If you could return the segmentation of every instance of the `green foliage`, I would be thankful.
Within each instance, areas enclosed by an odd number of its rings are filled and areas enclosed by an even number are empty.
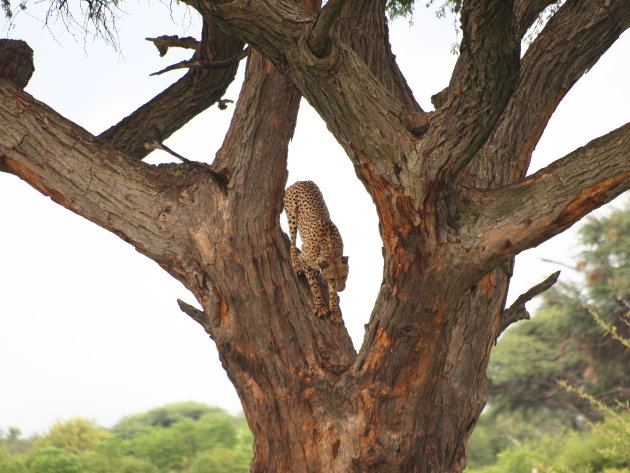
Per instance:
[[[83,473],[78,457],[76,455],[68,453],[60,448],[50,446],[37,450],[28,462],[29,472],[32,473]]]
[[[110,431],[96,426],[93,421],[79,418],[53,425],[43,437],[33,440],[19,440],[19,430],[13,429],[0,436],[0,473],[196,473],[205,471],[239,473],[248,471],[252,456],[253,437],[243,416],[231,416],[220,409],[193,402],[186,402],[166,406],[141,414],[126,417]],[[13,452],[7,446],[10,442],[23,442],[19,452]]]
[[[78,454],[87,449],[93,448],[103,441],[111,437],[111,433],[104,429],[97,426],[93,420],[82,418],[76,418],[54,424],[46,435],[37,441],[37,445],[41,447],[51,446],[59,448],[71,453]]]
[[[141,414],[126,416],[112,428],[112,432],[123,438],[130,438],[147,429],[154,427],[163,427],[167,428],[178,422],[187,419],[197,420],[206,414],[221,413],[225,415],[221,409],[207,406],[203,404],[194,402],[181,402],[160,407]]]

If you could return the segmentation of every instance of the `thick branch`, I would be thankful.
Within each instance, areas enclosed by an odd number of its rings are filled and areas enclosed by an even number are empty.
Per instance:
[[[344,42],[349,45],[359,56],[392,96],[398,100],[410,111],[422,112],[421,108],[415,99],[412,92],[399,68],[391,49],[387,19],[385,14],[386,0],[346,1],[333,32]]]
[[[463,35],[459,58],[441,107],[433,118],[430,131],[425,139],[426,150],[419,164],[423,169],[422,174],[429,176],[440,182],[447,181],[457,174],[474,156],[492,131],[509,100],[517,84],[519,73],[520,40],[517,30],[512,1],[472,0],[464,2],[461,16]],[[440,138],[446,134],[460,138],[446,141]]]
[[[557,271],[546,278],[545,280],[531,288],[523,294],[519,296],[513,304],[502,312],[500,320],[500,324],[497,336],[503,332],[509,325],[520,320],[529,319],[530,315],[525,306],[527,302],[551,288],[557,281],[561,271]]]
[[[68,209],[111,231],[157,261],[172,272],[176,272],[166,258],[166,254],[174,255],[179,252],[177,243],[163,221],[176,204],[167,200],[165,190],[174,184],[174,178],[150,166],[140,162],[102,142],[40,102],[6,82],[0,80],[0,164],[41,192]]]
[[[514,11],[518,27],[519,37],[522,38],[546,7],[547,7],[558,0],[514,0]]]
[[[228,67],[216,69],[204,68],[195,68],[170,87],[117,124],[99,136],[137,158],[142,159],[150,152],[143,144],[154,140],[163,141],[198,114],[221,99],[225,91],[234,78],[238,67],[237,61]],[[206,61],[215,61],[233,58],[243,50],[243,43],[237,39],[223,33],[214,26],[204,22],[201,46],[193,56],[193,60]]]
[[[522,178],[526,173],[533,151],[558,104],[572,87],[600,58],[630,24],[630,2],[611,2],[605,4],[598,0],[569,0],[554,16],[529,48],[522,61],[521,76],[518,88],[488,141],[467,173],[472,185],[488,187],[488,183],[476,182],[474,175],[495,175],[491,187],[503,186]],[[506,160],[505,166],[497,166],[497,160]]]
[[[613,199],[630,188],[630,124],[626,124],[576,150],[519,183],[501,190],[490,192],[476,201],[472,214],[477,213],[476,222],[470,229],[470,238],[483,256],[479,266],[489,270],[526,249],[537,245],[568,228],[585,215]]]
[[[328,53],[330,45],[329,35],[334,22],[338,19],[346,0],[329,0],[320,12],[308,40],[308,44],[315,55],[319,57],[323,57]]]

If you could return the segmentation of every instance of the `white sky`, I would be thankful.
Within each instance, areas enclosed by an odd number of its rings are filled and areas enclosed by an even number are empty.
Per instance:
[[[154,263],[115,236],[64,209],[13,176],[0,173],[0,335],[0,430],[16,425],[27,435],[44,432],[53,422],[79,416],[92,418],[109,427],[123,416],[173,402],[195,400],[237,412],[242,407],[218,360],[215,347],[202,328],[178,310],[176,299],[195,302],[189,292]],[[121,52],[79,33],[68,34],[61,23],[44,27],[36,10],[20,14],[11,30],[0,21],[0,36],[26,40],[35,52],[36,71],[26,91],[97,135],[181,77],[181,71],[150,78],[149,74],[188,57],[191,53],[170,51],[163,59],[145,38],[167,34],[199,36],[199,21],[180,7],[144,2],[122,2],[126,13],[118,23]],[[289,183],[308,178],[318,183],[343,237],[351,268],[347,289],[340,295],[345,322],[358,347],[382,279],[381,246],[374,207],[344,154],[314,111],[306,106],[301,109],[297,130],[290,148]],[[630,120],[630,36],[626,33],[587,75],[575,86],[553,117],[535,153],[534,170]],[[446,86],[456,57],[449,53],[455,37],[452,20],[437,20],[431,11],[419,7],[412,26],[405,19],[394,22],[390,29],[394,51],[416,97],[425,109],[431,109],[430,96]],[[191,160],[210,161],[223,140],[233,108],[223,112],[214,107],[198,116],[166,143]],[[541,257],[568,263],[577,252],[573,230],[519,257],[512,287],[512,299],[560,267],[540,262]],[[224,97],[237,99],[239,84],[233,85]],[[151,161],[169,160],[168,156],[156,151]]]

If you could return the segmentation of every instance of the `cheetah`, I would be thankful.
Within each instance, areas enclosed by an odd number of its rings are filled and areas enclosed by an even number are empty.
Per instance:
[[[298,181],[285,190],[284,207],[287,215],[290,233],[291,244],[290,251],[291,262],[296,273],[304,273],[307,278],[312,294],[315,305],[315,313],[320,319],[329,315],[332,322],[339,326],[343,323],[339,306],[339,297],[337,293],[344,290],[349,269],[347,256],[343,256],[343,242],[336,226],[330,219],[329,213],[320,190],[313,181]],[[316,274],[319,270],[328,285],[330,311],[326,305],[317,282]],[[296,247],[298,229],[303,243],[301,251]]]

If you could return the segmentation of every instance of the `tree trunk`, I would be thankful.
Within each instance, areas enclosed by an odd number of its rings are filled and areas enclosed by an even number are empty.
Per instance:
[[[436,112],[421,111],[396,65],[388,44],[384,0],[360,3],[329,0],[320,14],[317,2],[300,3],[287,0],[212,2],[190,2],[205,18],[204,49],[211,30],[230,58],[247,42],[251,47],[245,80],[225,142],[211,165],[194,163],[156,168],[140,162],[147,141],[163,139],[198,110],[217,100],[235,71],[203,72],[212,88],[199,87],[204,106],[175,86],[97,139],[10,84],[0,81],[0,164],[64,206],[114,232],[153,259],[191,290],[204,310],[179,303],[214,339],[222,362],[239,395],[255,439],[252,472],[380,472],[456,473],[464,469],[466,442],[485,404],[487,361],[496,338],[511,322],[528,317],[523,304],[555,282],[556,274],[519,298],[513,307],[503,310],[514,256],[562,231],[590,211],[630,188],[630,124],[598,138],[528,178],[524,176],[534,147],[560,98],[630,24],[630,5],[625,1],[603,6],[595,0],[567,0],[521,60],[519,46],[523,33],[549,1],[511,1],[472,0],[462,3],[462,49],[449,87],[438,95]],[[360,350],[357,354],[344,327],[315,318],[308,283],[291,269],[288,239],[279,226],[288,151],[302,95],[315,107],[346,151],[378,210],[384,257],[383,282]],[[574,46],[566,37],[598,38]],[[548,62],[562,53],[566,56],[563,63]],[[154,135],[137,123],[158,127]]]

